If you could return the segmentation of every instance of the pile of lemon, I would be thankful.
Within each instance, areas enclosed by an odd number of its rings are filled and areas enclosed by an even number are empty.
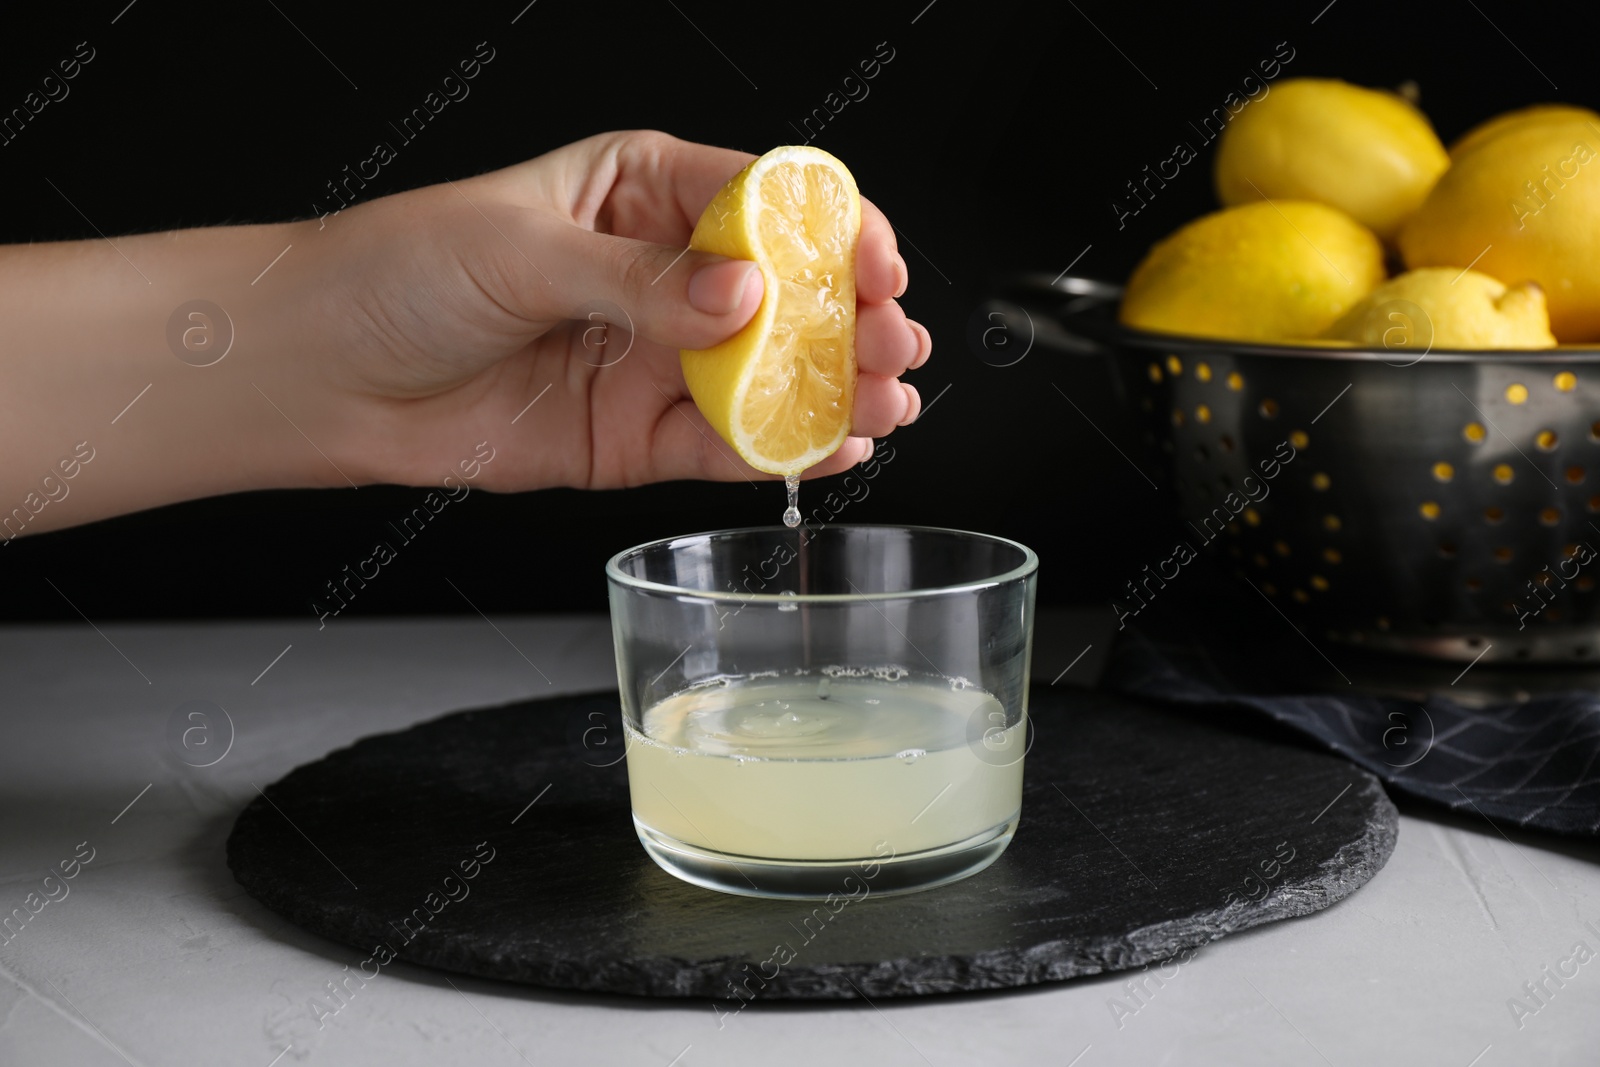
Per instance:
[[[1477,349],[1524,349],[1600,341],[1600,113],[1554,103],[1506,113],[1474,128],[1447,150],[1422,112],[1400,95],[1322,78],[1284,81],[1233,119],[1219,143],[1214,178],[1224,209],[1195,220],[1153,247],[1131,277],[1120,309],[1123,323],[1146,330],[1240,341]]]

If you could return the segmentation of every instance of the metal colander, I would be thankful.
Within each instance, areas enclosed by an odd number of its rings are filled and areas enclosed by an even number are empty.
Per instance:
[[[1310,633],[1396,652],[1466,661],[1600,661],[1600,348],[1531,351],[1418,351],[1407,336],[1391,351],[1242,344],[1156,335],[1122,327],[1114,319],[1118,288],[1086,279],[1028,280],[1011,291],[1031,309],[1035,335],[1078,351],[1112,354],[1125,401],[1147,415],[1146,444],[1169,475],[1188,544],[1232,562],[1232,568]],[[1014,317],[1020,306],[997,300],[991,306]]]

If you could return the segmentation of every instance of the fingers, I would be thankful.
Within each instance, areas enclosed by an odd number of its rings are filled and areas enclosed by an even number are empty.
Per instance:
[[[887,436],[895,427],[907,425],[914,421],[921,409],[920,396],[915,388],[892,377],[863,372],[857,378],[852,428],[854,435],[876,438]]]
[[[822,462],[808,469],[803,476],[804,481],[839,474],[870,459],[874,451],[874,444],[871,438],[852,436],[832,455]]]
[[[754,310],[754,306],[745,307],[748,299],[758,305],[764,288],[764,279],[755,263],[737,260],[724,260],[719,262],[709,262],[695,269],[688,279],[687,296],[690,306],[702,313],[714,316],[726,315],[743,308],[746,319]]]
[[[885,216],[870,201],[862,200],[862,229],[857,255],[857,361],[862,370],[889,377],[895,377],[926,362],[932,350],[931,334],[920,324],[907,319],[895,300],[906,291],[908,276],[907,265],[897,251],[893,230]]]
[[[908,268],[897,250],[894,231],[884,214],[866,198],[861,199],[861,229],[857,248],[856,277],[858,304],[882,304],[903,294],[908,284]]]
[[[634,220],[626,201],[615,205],[623,217],[617,218],[616,232],[632,232],[624,227],[636,222],[644,224],[649,217],[674,217],[686,236],[717,192],[755,158],[752,154],[688,141],[655,131],[633,131],[624,135],[618,151],[618,186],[637,195],[644,190],[654,190],[654,196],[663,198]]]
[[[931,337],[924,327],[908,319],[897,303],[892,301],[885,304],[858,308],[856,334],[856,350],[858,366],[863,370],[889,377],[897,377],[909,369],[920,367],[927,359],[931,351]]]
[[[721,188],[754,158],[752,154],[685,141],[657,130],[628,130],[598,134],[564,146],[536,158],[474,179],[473,184],[492,185],[511,201],[554,210],[583,227],[682,247],[703,210]]]
[[[548,284],[528,284],[529,296],[545,305],[544,314],[531,317],[584,318],[600,300],[620,306],[637,334],[664,346],[702,350],[727,339],[748,323],[761,304],[765,283],[755,263],[594,232],[573,224],[546,219],[540,247]]]
[[[894,427],[910,424],[920,412],[921,404],[916,388],[897,380],[898,376],[925,363],[931,352],[931,335],[923,326],[908,319],[893,298],[904,292],[907,268],[895,249],[892,228],[876,207],[863,200],[862,238],[858,248],[856,357],[859,370],[856,393],[853,431],[868,437],[886,436]]]

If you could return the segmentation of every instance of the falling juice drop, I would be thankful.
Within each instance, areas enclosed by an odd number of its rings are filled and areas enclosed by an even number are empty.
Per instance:
[[[798,506],[799,475],[793,474],[785,476],[785,484],[787,492],[787,507],[783,515],[783,520],[786,526],[790,528],[796,527],[800,524],[801,518]]]

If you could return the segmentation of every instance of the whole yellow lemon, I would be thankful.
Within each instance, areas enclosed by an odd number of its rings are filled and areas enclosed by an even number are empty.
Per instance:
[[[1527,282],[1511,287],[1485,274],[1453,268],[1426,268],[1405,273],[1381,284],[1342,316],[1330,329],[1325,337],[1421,356],[1431,349],[1523,349],[1552,347],[1556,342],[1550,331],[1544,293],[1536,283]]]
[[[1450,159],[1424,114],[1394,93],[1358,87],[1339,80],[1299,78],[1276,85],[1267,96],[1245,108],[1225,130],[1218,146],[1215,176],[1217,193],[1225,206],[1263,199],[1311,200],[1338,208],[1388,241],[1424,199]]]
[[[1407,268],[1434,266],[1472,267],[1510,284],[1534,280],[1546,291],[1552,332],[1562,342],[1600,341],[1600,157],[1600,125],[1581,118],[1549,119],[1511,126],[1460,155],[1400,234],[1399,247]]]
[[[1563,104],[1540,104],[1500,114],[1472,128],[1448,147],[1452,160],[1510,130],[1536,125],[1552,125],[1572,120],[1600,122],[1600,114],[1586,108]]]
[[[1382,246],[1373,233],[1342,212],[1319,203],[1259,201],[1203,215],[1155,245],[1135,270],[1125,290],[1119,317],[1124,324],[1152,331],[1237,340],[1279,341],[1315,338],[1385,278]]]

